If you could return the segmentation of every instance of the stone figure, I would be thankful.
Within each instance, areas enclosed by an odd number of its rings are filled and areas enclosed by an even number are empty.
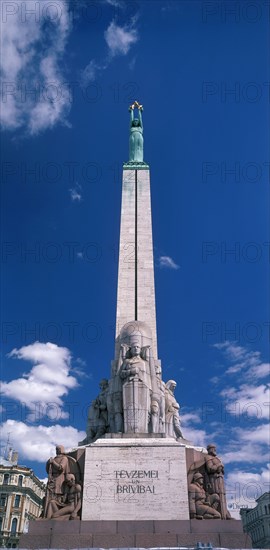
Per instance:
[[[217,455],[216,450],[216,446],[213,444],[209,444],[207,447],[208,454],[205,457],[205,482],[206,490],[211,494],[218,494],[220,502],[219,509],[222,519],[231,519],[231,516],[227,508],[225,487],[224,480],[224,466],[222,462]]]
[[[120,372],[120,376],[123,380],[127,380],[131,381],[137,379],[145,383],[148,388],[151,389],[151,381],[149,367],[148,362],[142,356],[146,357],[146,348],[143,350],[138,342],[134,342],[134,343],[125,354],[125,358],[122,365]],[[123,352],[126,347],[122,345]]]
[[[111,366],[111,377],[109,382],[105,379],[101,380],[100,387],[100,394],[92,403],[89,410],[87,428],[87,437],[78,445],[88,445],[106,433],[165,433],[165,394],[169,391],[161,378],[161,370],[159,361],[154,358],[152,352],[152,336],[151,329],[146,323],[136,320],[127,323],[122,327],[116,342],[116,354]],[[173,437],[180,435],[180,421],[175,411],[178,406],[172,392],[170,398],[171,410],[170,422],[174,428]]]
[[[224,520],[231,519],[231,515],[227,509],[226,496],[224,480],[224,467],[221,460],[217,456],[216,451],[216,447],[213,443],[207,446],[207,454],[201,452],[201,458],[192,464],[189,469],[188,478],[189,482],[194,475],[199,474],[203,479],[203,487],[210,500],[214,498],[216,503],[214,508],[220,513],[220,518]]]
[[[107,402],[109,431],[113,433],[160,433],[160,425],[165,426],[164,419],[160,424],[160,415],[162,410],[161,393],[155,367],[155,361],[152,354],[152,336],[150,327],[145,323],[137,320],[126,323],[122,328],[116,343],[116,356],[112,366]]]
[[[47,519],[52,516],[52,502],[54,502],[53,511],[57,503],[62,506],[64,496],[66,489],[66,481],[69,475],[73,475],[77,483],[80,481],[80,469],[78,463],[73,457],[66,454],[63,445],[56,445],[56,456],[49,459],[46,464],[46,469],[48,476],[44,505],[43,517]]]
[[[130,119],[130,128],[129,149],[129,161],[136,162],[143,162],[143,132],[142,113],[143,107],[137,101],[132,105],[130,106],[129,110],[131,114]],[[134,118],[134,112],[135,106],[138,110],[138,118]]]
[[[155,364],[155,368],[157,385],[158,394],[158,398],[157,400],[153,394],[152,398],[151,403],[152,425],[154,433],[165,433],[165,398],[166,386],[162,379],[162,373],[160,364]]]
[[[63,484],[65,480],[66,476],[70,471],[69,461],[65,453],[65,448],[61,445],[56,445],[56,457],[50,457],[46,465],[46,469],[48,476],[47,491],[50,495],[50,498],[60,498],[63,492]]]
[[[79,443],[80,445],[87,444],[94,441],[99,437],[105,434],[108,429],[108,405],[107,401],[108,397],[108,390],[109,384],[107,379],[102,379],[99,385],[100,389],[100,393],[98,394],[97,398],[93,400],[90,406],[88,414],[87,426],[86,430],[87,436],[83,441]]]
[[[126,346],[122,346],[122,354],[125,355],[119,374],[123,382],[123,399],[124,429],[125,433],[131,432],[136,433],[148,433],[151,414],[151,392],[152,388],[150,371],[149,358],[148,354],[149,346],[142,348],[138,340],[134,340],[125,353]]]
[[[165,386],[165,414],[166,434],[172,437],[176,437],[177,440],[183,438],[183,437],[180,425],[180,420],[179,411],[180,407],[175,398],[174,393],[177,383],[173,380],[169,380]]]
[[[109,383],[109,389],[107,401],[108,413],[108,417],[109,431],[112,433],[123,433],[123,403],[122,388],[123,382],[120,376],[119,372],[122,361],[120,358],[118,361],[114,361],[113,375]]]
[[[80,519],[79,514],[81,507],[81,485],[75,481],[75,474],[67,474],[64,484],[63,492],[61,500],[53,499],[52,498],[48,504],[47,513],[46,519],[57,519],[61,520],[68,519],[72,520],[76,519]]]
[[[189,495],[190,517],[197,519],[220,519],[221,517],[220,513],[216,510],[219,503],[219,498],[217,494],[208,495],[203,487],[204,481],[203,475],[198,472],[193,475],[192,481],[189,485]]]

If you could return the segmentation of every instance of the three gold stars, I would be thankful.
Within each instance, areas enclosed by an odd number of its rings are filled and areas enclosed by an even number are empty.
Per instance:
[[[134,108],[138,108],[138,110],[143,110],[143,105],[142,105],[137,101],[135,101],[130,107],[130,109],[134,110]]]

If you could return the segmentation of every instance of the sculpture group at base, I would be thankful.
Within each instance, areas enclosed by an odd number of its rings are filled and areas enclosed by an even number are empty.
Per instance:
[[[232,519],[227,508],[224,480],[224,467],[216,452],[214,443],[207,446],[207,453],[201,452],[201,457],[190,466],[187,476],[190,518],[199,520],[210,519]],[[79,520],[81,516],[82,498],[82,480],[78,462],[70,455],[66,454],[63,446],[59,444],[56,448],[56,456],[51,458],[47,461],[46,468],[48,475],[48,480],[44,505],[43,519],[70,520]],[[172,409],[171,414],[171,424],[177,421],[173,420],[175,403],[172,392],[170,403]],[[108,385],[102,380],[102,391]],[[175,384],[170,380],[167,384],[171,387]],[[127,376],[136,376],[132,372]]]
[[[160,362],[152,357],[152,340],[150,328],[144,323],[137,321],[133,321],[123,326],[120,335],[117,357],[113,362],[110,380],[104,379],[100,380],[100,394],[92,401],[89,411],[86,431],[87,435],[80,445],[88,444],[103,436],[107,433],[165,434],[176,439],[183,439],[180,423],[180,407],[174,395],[176,384],[175,380],[170,380],[166,383],[162,381]]]
[[[197,519],[232,519],[227,508],[225,487],[224,480],[224,467],[221,460],[217,457],[215,444],[211,444],[207,446],[207,454],[202,454],[202,459],[193,463],[189,470],[188,477],[189,483],[188,487],[189,491],[189,495],[190,517]]]
[[[61,445],[56,446],[56,456],[51,458],[47,461],[46,468],[48,479],[46,491],[43,515],[43,519],[54,519],[69,520],[80,519],[80,513],[82,500],[81,495],[82,491],[80,470],[77,461],[69,455],[65,453],[65,448]]]

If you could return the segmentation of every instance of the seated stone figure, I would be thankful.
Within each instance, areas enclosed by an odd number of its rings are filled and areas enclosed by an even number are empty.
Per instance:
[[[53,519],[70,520],[79,519],[79,513],[81,509],[81,485],[75,482],[75,476],[72,474],[67,474],[66,479],[64,485],[64,489],[63,494],[60,501],[55,499],[50,500],[47,511],[47,519]]]
[[[193,475],[192,481],[189,485],[189,495],[190,517],[197,519],[220,519],[221,517],[220,513],[216,509],[219,504],[219,498],[217,494],[208,495],[204,489],[203,485],[204,481],[203,479],[203,475],[198,472]]]
[[[173,380],[169,380],[165,386],[165,416],[166,434],[172,437],[176,437],[178,439],[182,439],[183,437],[180,425],[180,421],[179,412],[180,407],[176,400],[174,395],[174,391],[176,387],[176,382]]]
[[[48,475],[48,479],[44,501],[42,517],[44,519],[50,519],[53,513],[58,509],[57,506],[62,507],[64,502],[66,502],[67,487],[66,483],[70,475],[79,482],[81,478],[80,468],[78,462],[71,456],[65,453],[65,448],[61,445],[56,445],[56,457],[52,457],[47,461],[46,468]]]

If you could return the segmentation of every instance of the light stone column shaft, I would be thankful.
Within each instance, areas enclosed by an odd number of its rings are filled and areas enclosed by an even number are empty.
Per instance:
[[[123,325],[130,321],[137,320],[147,323],[152,330],[153,358],[158,359],[157,350],[156,317],[152,232],[151,202],[150,189],[150,173],[148,169],[129,170],[123,169],[121,218],[119,257],[117,302],[116,325],[116,358],[119,353],[117,339]]]

